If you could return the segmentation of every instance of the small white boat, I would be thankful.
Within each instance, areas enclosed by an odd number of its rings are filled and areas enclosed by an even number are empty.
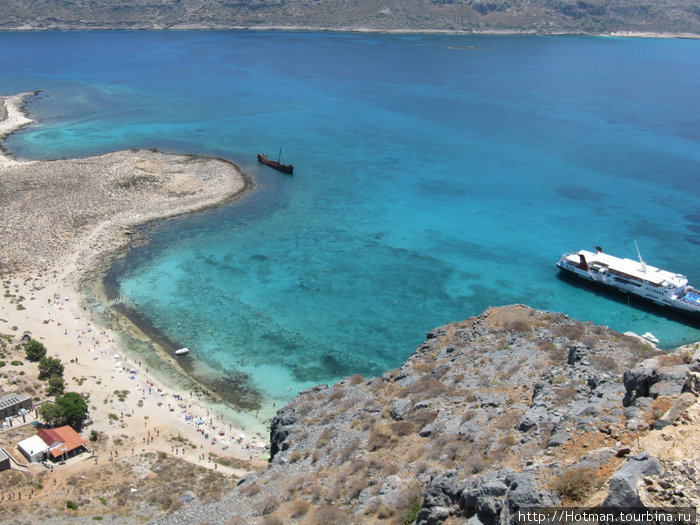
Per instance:
[[[175,351],[175,355],[182,355],[186,354],[190,352],[190,349],[188,348],[181,348]]]
[[[643,333],[642,337],[647,340],[655,344],[658,343],[659,343],[659,341],[652,333],[648,332],[644,334]]]

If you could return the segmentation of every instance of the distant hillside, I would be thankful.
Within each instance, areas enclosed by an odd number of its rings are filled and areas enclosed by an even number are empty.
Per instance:
[[[101,0],[3,0],[0,10],[0,29],[114,29],[263,28],[267,27],[312,29],[442,31],[565,33],[607,34],[612,33],[662,33],[700,35],[700,6],[693,0],[372,0]]]

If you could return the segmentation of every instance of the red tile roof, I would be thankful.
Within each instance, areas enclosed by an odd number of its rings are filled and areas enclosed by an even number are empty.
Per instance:
[[[53,429],[47,429],[41,428],[38,432],[39,437],[49,446],[51,446],[58,442],[62,442],[60,435]]]
[[[66,426],[53,429],[42,429],[37,432],[40,438],[50,446],[56,445],[49,449],[52,457],[58,457],[65,453],[69,452],[84,445],[86,442],[74,429],[69,426]]]

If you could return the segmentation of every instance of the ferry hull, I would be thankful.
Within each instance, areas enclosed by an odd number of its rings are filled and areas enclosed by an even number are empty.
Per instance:
[[[558,262],[557,265],[560,277],[574,284],[591,289],[603,292],[607,296],[611,298],[616,298],[631,297],[635,299],[635,303],[629,303],[630,305],[649,312],[655,315],[660,315],[695,326],[700,325],[700,311],[684,309],[673,304],[658,302],[650,299],[631,290],[626,290],[609,284],[601,280],[596,280],[589,273],[575,268],[573,269],[568,268]]]

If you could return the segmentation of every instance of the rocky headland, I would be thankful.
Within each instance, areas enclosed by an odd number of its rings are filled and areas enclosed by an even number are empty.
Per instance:
[[[700,344],[687,346],[670,353],[661,352],[638,337],[621,334],[606,328],[518,305],[491,309],[474,318],[437,328],[401,367],[369,380],[356,374],[330,387],[322,385],[301,393],[275,416],[271,430],[272,460],[265,471],[245,477],[234,491],[215,502],[203,502],[191,497],[159,523],[191,523],[193,519],[205,519],[207,523],[463,523],[484,524],[509,523],[518,509],[554,505],[698,506],[700,497],[696,476],[700,454],[696,438],[700,423],[700,410],[697,398],[700,373]]]

